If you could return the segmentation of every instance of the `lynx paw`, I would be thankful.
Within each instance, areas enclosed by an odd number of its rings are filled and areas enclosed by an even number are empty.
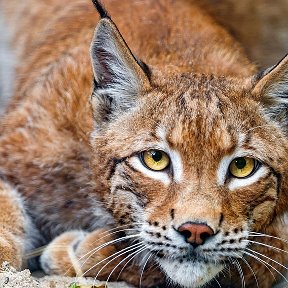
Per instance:
[[[115,247],[110,245],[96,252],[95,248],[111,240],[111,237],[103,237],[103,230],[98,230],[91,233],[87,233],[82,231],[72,231],[63,233],[51,242],[45,250],[41,257],[41,265],[44,271],[48,274],[54,274],[72,276],[79,276],[84,274],[86,276],[95,276],[99,270],[99,266],[90,268],[115,252]],[[92,250],[96,253],[91,253]]]
[[[51,242],[46,249],[41,257],[41,262],[43,270],[48,274],[54,274],[70,276],[90,276],[94,277],[97,275],[97,280],[106,280],[108,276],[111,281],[119,280],[128,282],[138,287],[140,280],[141,269],[131,261],[122,272],[122,269],[127,261],[122,261],[128,254],[120,252],[119,247],[112,244],[108,245],[113,239],[109,233],[102,228],[91,233],[86,233],[82,231],[72,231],[64,233]],[[142,287],[154,287],[158,284],[163,283],[163,275],[158,269],[148,270],[142,274]],[[120,254],[126,255],[121,256]]]
[[[82,231],[71,231],[62,234],[56,238],[47,246],[42,255],[40,259],[41,265],[44,272],[48,274],[52,274],[72,276],[78,274],[79,265],[78,260],[75,255],[75,247],[86,237],[86,233]]]

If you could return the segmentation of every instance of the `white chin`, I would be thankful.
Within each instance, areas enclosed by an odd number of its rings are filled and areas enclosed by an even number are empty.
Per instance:
[[[193,263],[185,262],[180,264],[178,261],[165,259],[162,258],[158,260],[161,267],[166,274],[170,279],[172,281],[184,287],[194,288],[198,288],[206,284],[214,278],[218,273],[224,269],[224,265],[220,264],[205,263],[199,262]]]

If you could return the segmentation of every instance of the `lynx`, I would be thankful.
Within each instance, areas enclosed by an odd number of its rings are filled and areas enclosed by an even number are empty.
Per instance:
[[[48,274],[92,276],[104,280],[124,280],[138,287],[152,287],[158,285],[176,287],[254,287],[269,288],[278,281],[284,280],[287,261],[288,163],[287,114],[288,96],[288,57],[283,58],[277,65],[258,74],[247,58],[241,47],[231,36],[192,1],[154,0],[105,0],[106,11],[98,1],[92,0],[101,17],[88,0],[31,0],[21,1],[0,1],[14,33],[14,44],[19,56],[19,66],[15,83],[15,95],[1,120],[0,131],[1,210],[0,259],[20,268],[27,252],[42,245],[48,245],[39,260],[43,269]]]

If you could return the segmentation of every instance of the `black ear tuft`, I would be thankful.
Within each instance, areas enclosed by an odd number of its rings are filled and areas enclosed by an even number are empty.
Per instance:
[[[102,18],[109,18],[110,20],[110,17],[107,11],[104,7],[100,2],[101,1],[96,0],[92,0],[92,2],[97,10],[101,17]]]

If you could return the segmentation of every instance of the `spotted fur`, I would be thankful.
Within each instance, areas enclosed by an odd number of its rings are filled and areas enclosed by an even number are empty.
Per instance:
[[[287,119],[286,107],[288,57],[260,76],[255,74],[255,68],[247,59],[240,46],[199,7],[188,1],[147,0],[143,1],[126,0],[119,3],[114,0],[105,0],[111,19],[103,8],[93,37],[97,16],[91,3],[87,1],[44,1],[28,0],[16,8],[14,1],[6,1],[4,7],[7,14],[25,15],[14,36],[22,47],[19,51],[21,62],[18,73],[15,96],[2,120],[0,144],[0,171],[3,176],[24,200],[26,212],[20,220],[30,219],[44,239],[38,245],[50,242],[41,259],[42,268],[48,273],[96,276],[103,279],[123,279],[137,286],[150,287],[160,284],[171,283],[185,287],[202,287],[208,283],[225,287],[240,287],[242,280],[249,287],[267,288],[282,278],[287,260],[287,227],[288,185],[286,168],[288,164]],[[227,170],[234,157],[254,157],[261,164],[251,177],[243,179],[232,178]],[[169,155],[171,163],[166,170],[155,172],[143,165],[140,153],[150,149],[161,149]],[[214,234],[206,237],[201,245],[191,245],[178,229],[184,223],[206,224]],[[8,255],[16,241],[9,238]],[[20,251],[15,265],[21,265]],[[21,231],[21,237],[26,238],[27,231]],[[90,56],[88,50],[91,41]]]

